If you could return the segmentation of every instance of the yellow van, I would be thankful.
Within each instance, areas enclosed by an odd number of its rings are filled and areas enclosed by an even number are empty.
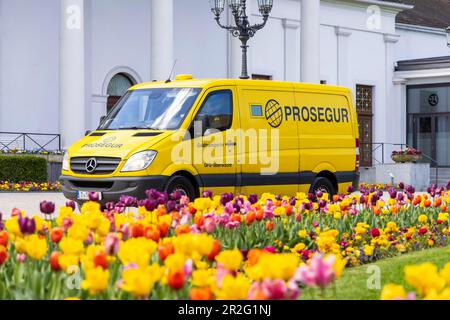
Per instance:
[[[153,189],[170,192],[177,190],[192,199],[201,195],[204,190],[211,190],[215,195],[226,192],[248,194],[261,194],[265,192],[293,196],[298,192],[313,192],[320,190],[333,194],[344,192],[350,186],[357,187],[359,180],[359,151],[357,118],[350,90],[342,87],[298,83],[255,80],[198,80],[189,75],[180,75],[173,81],[145,83],[133,86],[101,122],[99,128],[86,136],[70,148],[64,157],[61,180],[64,196],[80,203],[89,199],[89,192],[96,192],[102,203],[118,200],[121,195],[129,195],[144,199],[146,190]]]

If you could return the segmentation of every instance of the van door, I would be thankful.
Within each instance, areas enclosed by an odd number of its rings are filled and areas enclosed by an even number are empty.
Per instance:
[[[294,196],[298,192],[299,179],[299,157],[297,123],[291,113],[291,108],[294,104],[294,98],[293,87],[289,84],[274,85],[270,83],[267,87],[253,86],[238,87],[241,122],[243,130],[241,140],[241,145],[238,149],[239,158],[242,162],[241,193],[246,194],[261,194],[266,192],[283,195]]]
[[[235,112],[237,103],[235,88],[231,87],[216,87],[206,92],[205,96],[197,111],[190,128],[190,133],[192,138],[193,161],[193,165],[199,174],[202,185],[200,191],[211,190],[216,195],[226,192],[230,192],[234,193],[238,191],[237,184],[238,165],[236,159],[236,151],[237,141],[232,138],[232,132],[240,127],[239,118],[239,114]]]

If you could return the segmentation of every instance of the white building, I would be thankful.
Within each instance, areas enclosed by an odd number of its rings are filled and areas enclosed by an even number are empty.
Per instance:
[[[240,42],[216,25],[207,0],[0,0],[0,132],[61,133],[63,148],[81,137],[87,129],[95,129],[100,118],[130,84],[167,78],[176,59],[175,73],[190,73],[197,77],[238,77],[241,64]],[[431,4],[438,0],[416,1],[418,8],[396,1],[358,0],[274,0],[274,7],[266,27],[249,42],[249,73],[255,77],[279,80],[319,82],[347,86],[354,90],[360,116],[363,161],[369,166],[383,161],[381,147],[370,143],[407,143],[423,148],[425,153],[438,160],[440,166],[450,166],[450,59],[425,60],[400,62],[406,60],[449,56],[443,22],[427,17],[427,10],[433,10],[445,21],[445,10]],[[256,0],[248,0],[250,21],[261,21]],[[388,162],[393,146],[384,145],[384,160]],[[2,134],[4,144],[9,136]]]

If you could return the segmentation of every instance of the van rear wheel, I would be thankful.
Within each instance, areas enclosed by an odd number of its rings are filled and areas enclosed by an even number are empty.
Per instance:
[[[337,193],[336,192],[335,188],[331,182],[331,181],[324,177],[318,177],[314,182],[311,188],[311,192],[314,193],[318,192],[316,191],[321,191],[325,193],[327,193],[331,195],[335,195]]]
[[[165,189],[165,191],[169,194],[174,192],[177,191],[181,192],[181,194],[187,196],[192,202],[193,200],[194,202],[196,193],[195,194],[195,189],[190,180],[183,176],[181,176],[177,175],[170,178]]]

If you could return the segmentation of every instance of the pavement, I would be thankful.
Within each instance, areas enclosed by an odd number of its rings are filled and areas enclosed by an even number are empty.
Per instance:
[[[66,204],[66,199],[62,193],[44,193],[40,192],[35,193],[31,192],[27,193],[6,193],[0,192],[0,211],[3,215],[3,219],[6,219],[10,216],[12,209],[17,208],[21,210],[24,210],[26,214],[31,216],[39,214],[40,216],[40,211],[39,206],[40,202],[45,200],[54,202],[56,205],[56,209]]]

